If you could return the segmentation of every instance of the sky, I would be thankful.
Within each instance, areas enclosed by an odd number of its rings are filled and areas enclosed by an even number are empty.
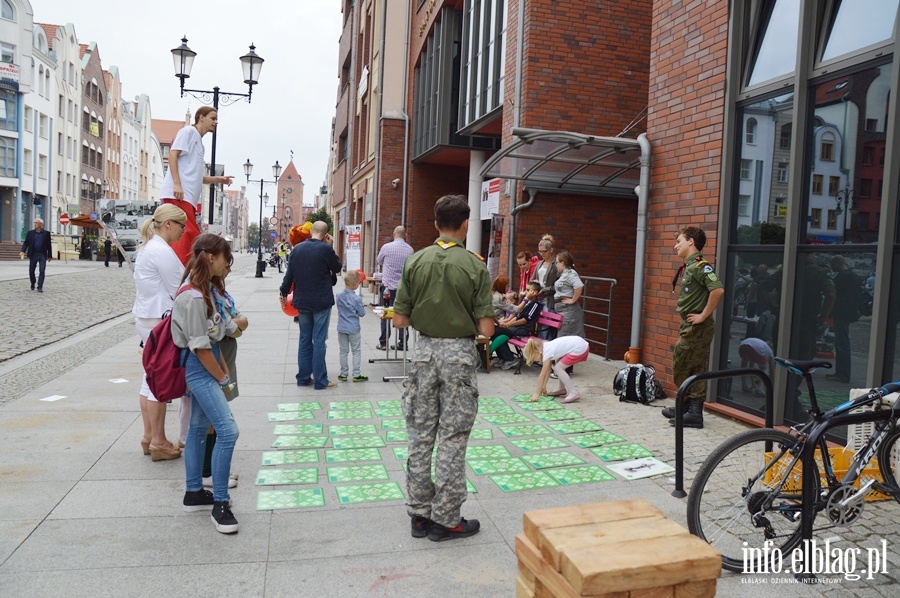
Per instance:
[[[257,54],[265,60],[249,105],[244,99],[225,107],[220,100],[216,163],[225,165],[226,173],[235,177],[231,190],[247,183],[242,167],[248,158],[254,166],[251,179],[273,180],[272,166],[277,161],[284,167],[292,159],[304,183],[304,202],[309,205],[325,180],[338,87],[338,47],[342,19],[340,3],[329,0],[277,0],[200,2],[179,0],[158,0],[142,3],[119,0],[32,0],[35,23],[73,24],[80,43],[96,42],[104,70],[118,66],[126,101],[144,93],[149,95],[153,119],[184,120],[186,109],[193,113],[203,103],[187,95],[179,98],[179,81],[175,76],[171,50],[179,46],[184,35],[188,38],[188,46],[197,53],[186,87],[210,91],[218,85],[221,92],[247,93],[239,59],[255,43]],[[249,184],[250,221],[258,221],[259,182]],[[211,133],[204,137],[207,161],[211,157]],[[266,185],[264,189],[274,198],[275,185]]]

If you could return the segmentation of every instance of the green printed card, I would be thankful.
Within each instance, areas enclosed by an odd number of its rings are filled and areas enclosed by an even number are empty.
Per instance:
[[[380,451],[376,448],[361,448],[357,449],[341,449],[325,450],[325,463],[331,463],[368,461],[377,461],[381,459]]]
[[[328,438],[324,436],[320,437],[316,436],[298,436],[288,435],[286,436],[278,436],[273,443],[272,446],[276,448],[324,448]]]
[[[488,446],[468,446],[466,452],[466,460],[477,459],[503,459],[513,457],[505,446],[501,445],[490,445]]]
[[[408,432],[405,430],[387,430],[386,433],[386,439],[388,443],[408,443]]]
[[[300,420],[312,420],[316,418],[312,411],[303,410],[301,411],[292,411],[274,412],[268,413],[268,420],[271,422],[278,422]]]
[[[581,465],[586,462],[579,457],[567,451],[524,455],[521,459],[536,469],[541,469],[574,465]]]
[[[539,401],[534,403],[530,402],[519,403],[518,407],[524,411],[532,412],[535,411],[552,411],[564,409],[566,408],[564,406],[554,401]]]
[[[491,429],[481,428],[479,429],[472,429],[470,435],[470,439],[477,440],[493,440],[493,433]]]
[[[280,412],[318,410],[322,409],[321,405],[317,402],[310,402],[294,403],[286,403],[278,404],[277,407]]]
[[[408,447],[405,446],[401,447],[392,447],[392,450],[396,459],[403,461],[407,460],[408,456]]]
[[[279,424],[274,427],[273,433],[277,435],[321,435],[325,427],[321,424]]]
[[[617,435],[607,431],[598,431],[573,436],[567,439],[577,446],[584,448],[594,447],[612,443],[624,442],[625,439]]]
[[[532,395],[530,394],[518,394],[512,397],[512,401],[519,403],[530,402]],[[554,399],[554,397],[547,395],[541,395],[538,402],[552,402]]]
[[[513,413],[514,414],[505,414],[487,415],[483,416],[484,421],[496,425],[501,425],[523,423],[531,423],[534,421],[526,415]]]
[[[262,465],[276,465],[318,462],[318,451],[313,449],[311,450],[295,450],[273,451],[262,452]]]
[[[361,424],[357,425],[329,425],[329,436],[350,435],[374,435],[378,433],[375,424]]]
[[[530,470],[526,464],[518,458],[513,457],[502,459],[485,460],[479,459],[467,461],[468,464],[476,474],[493,474],[502,473],[529,472]]]
[[[498,397],[479,397],[478,399],[479,405],[488,404],[496,404],[505,405],[506,403],[505,399]]]
[[[318,468],[296,468],[294,469],[276,469],[260,470],[257,475],[256,481],[256,485],[282,485],[305,484],[315,484],[318,480]]]
[[[401,400],[385,400],[383,401],[377,401],[378,407],[383,408],[392,408],[401,409]]]
[[[553,436],[547,435],[534,438],[511,440],[510,443],[524,451],[548,450],[558,448],[565,448],[569,446],[567,443]]]
[[[373,417],[373,414],[371,410],[336,410],[327,412],[327,419],[332,420],[355,419],[369,419]]]
[[[389,480],[388,473],[384,465],[380,464],[374,465],[367,465],[343,467],[328,467],[327,470],[328,481],[333,483],[358,482],[380,480]]]
[[[341,401],[337,402],[329,402],[329,409],[334,410],[355,410],[362,409],[369,410],[373,408],[369,401],[348,401],[346,402]]]
[[[636,459],[646,457],[652,457],[652,452],[641,445],[634,443],[628,444],[612,445],[589,449],[603,461],[615,461],[629,459]]]
[[[513,414],[514,410],[511,406],[504,404],[479,404],[477,414],[485,415]]]
[[[351,504],[355,503],[400,500],[406,499],[399,485],[395,482],[365,484],[346,486],[341,486],[335,487],[340,504]]]
[[[558,482],[544,472],[537,471],[535,472],[515,473],[491,475],[490,478],[502,491],[507,492],[538,489],[543,488],[559,486]]]
[[[566,435],[571,434],[577,434],[581,433],[599,431],[604,430],[601,426],[589,420],[578,421],[559,423],[549,423],[548,427],[557,433]]]
[[[531,414],[538,420],[544,422],[550,422],[574,420],[583,418],[582,414],[565,409],[560,410],[556,410],[532,412]]]
[[[374,410],[374,412],[376,417],[381,418],[397,418],[403,416],[402,409],[398,408],[378,408]]]
[[[499,426],[499,430],[507,437],[514,437],[531,436],[544,435],[550,433],[549,429],[542,425],[534,424],[532,425],[517,425]]]
[[[383,429],[406,429],[406,423],[404,419],[385,419],[381,421]]]
[[[332,438],[332,446],[336,449],[355,449],[379,447],[385,446],[385,441],[379,436],[360,436],[356,437],[336,437]]]
[[[549,470],[547,473],[562,485],[571,485],[610,481],[615,481],[615,477],[600,467],[595,465],[585,465],[583,466],[569,467]]]
[[[310,488],[308,489],[281,491],[262,491],[258,493],[257,510],[291,509],[296,508],[319,507],[325,506],[324,494],[321,488]]]

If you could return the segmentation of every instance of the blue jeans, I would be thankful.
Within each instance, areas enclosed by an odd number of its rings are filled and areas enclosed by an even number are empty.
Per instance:
[[[309,385],[311,375],[315,390],[324,389],[329,382],[325,360],[326,352],[326,341],[330,320],[331,308],[320,311],[299,310],[299,323],[300,333],[298,351],[298,373],[296,377],[298,385]]]
[[[29,275],[32,289],[34,286],[37,281],[37,288],[42,289],[45,277],[45,272],[47,261],[46,254],[42,253],[38,255],[32,255],[29,260]],[[35,272],[37,266],[39,273],[36,281]]]
[[[228,488],[232,457],[239,430],[224,394],[218,382],[206,369],[193,352],[189,352],[185,366],[186,373],[185,377],[192,399],[191,417],[183,455],[186,474],[186,490],[190,492],[202,490],[202,472],[208,428],[212,424],[217,438],[211,457],[214,501],[225,502],[230,500]],[[219,346],[213,346],[213,353],[218,360]]]

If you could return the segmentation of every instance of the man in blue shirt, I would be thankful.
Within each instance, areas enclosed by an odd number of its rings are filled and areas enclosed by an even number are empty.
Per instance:
[[[312,225],[311,238],[293,248],[280,290],[280,299],[283,306],[287,296],[293,286],[293,305],[298,311],[300,334],[298,352],[298,372],[296,377],[298,387],[313,384],[316,390],[336,387],[336,383],[329,381],[325,362],[327,333],[330,321],[331,309],[335,302],[332,289],[342,268],[342,264],[331,246],[332,238],[328,233],[328,224],[319,220]]]
[[[46,263],[52,259],[51,236],[49,232],[43,229],[44,221],[40,218],[34,220],[34,229],[26,233],[26,237],[21,250],[21,255],[29,258],[29,274],[31,285],[31,290],[35,290],[35,285],[37,282],[37,291],[42,293],[45,276]],[[37,280],[35,276],[35,270],[39,265],[39,274]]]

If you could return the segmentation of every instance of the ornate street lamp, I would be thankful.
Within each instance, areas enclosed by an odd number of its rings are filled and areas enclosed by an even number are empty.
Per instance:
[[[211,91],[185,88],[185,80],[189,78],[195,58],[197,54],[187,46],[187,39],[185,35],[180,46],[171,50],[175,71],[175,76],[180,79],[180,94],[182,98],[187,93],[204,103],[212,103],[213,108],[218,112],[220,102],[227,107],[244,97],[249,104],[252,96],[252,88],[258,81],[264,59],[255,53],[255,46],[251,43],[248,53],[240,57],[244,81],[248,86],[248,93],[220,92],[220,88],[216,85]],[[215,175],[216,159],[217,132],[214,128],[212,135],[210,173]],[[211,184],[209,194],[209,224],[214,224],[214,184]]]
[[[277,160],[272,168],[273,174],[273,180],[268,181],[263,179],[255,180],[250,179],[252,172],[253,166],[248,157],[245,164],[243,165],[248,185],[252,182],[259,182],[260,186],[259,230],[258,258],[257,263],[256,278],[262,278],[265,267],[265,263],[262,257],[262,252],[263,206],[264,202],[268,204],[268,195],[263,193],[263,188],[264,184],[277,184],[282,168]]]

